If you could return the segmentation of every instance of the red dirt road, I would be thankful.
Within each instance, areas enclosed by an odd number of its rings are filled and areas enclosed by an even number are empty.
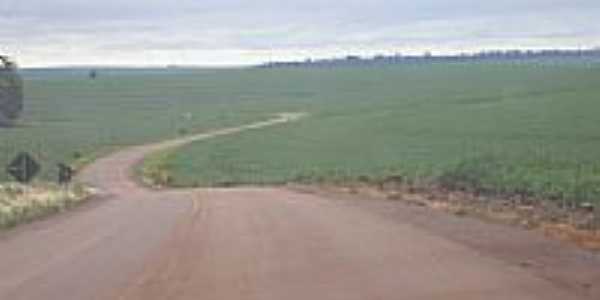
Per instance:
[[[176,141],[127,149],[100,160],[86,169],[79,179],[99,188],[103,193],[101,197],[76,210],[10,231],[0,235],[0,299],[52,300],[113,299],[274,299],[408,299],[541,299],[545,300],[600,299],[600,257],[546,239],[534,233],[455,217],[395,202],[369,200],[316,193],[305,193],[283,188],[251,188],[155,191],[141,187],[131,179],[131,168],[150,152],[180,145],[187,142],[288,122],[296,117],[288,115],[274,120],[234,129],[224,130]]]

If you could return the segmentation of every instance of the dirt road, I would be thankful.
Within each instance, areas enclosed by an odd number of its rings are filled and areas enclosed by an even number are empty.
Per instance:
[[[131,179],[131,168],[150,152],[198,140],[281,124],[296,119],[297,115],[284,115],[276,119],[239,128],[223,130],[176,141],[127,149],[100,160],[86,169],[79,178],[103,191],[100,198],[74,211],[31,224],[0,235],[0,299],[52,300],[113,299],[274,299],[409,299],[545,299],[600,299],[600,257],[545,239],[537,234],[450,216],[398,203],[292,191],[285,188],[251,188],[155,191],[142,188]]]

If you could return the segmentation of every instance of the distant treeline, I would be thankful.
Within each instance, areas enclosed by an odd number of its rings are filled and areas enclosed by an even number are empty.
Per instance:
[[[271,62],[260,65],[259,68],[294,67],[315,66],[313,67],[326,66],[348,66],[401,64],[410,63],[439,62],[465,62],[488,61],[551,61],[555,62],[562,61],[573,61],[571,60],[583,61],[600,62],[600,48],[593,49],[577,50],[560,50],[556,49],[538,50],[501,50],[485,51],[474,53],[466,53],[455,55],[434,55],[428,52],[421,55],[404,55],[400,54],[390,55],[377,55],[373,57],[363,57],[354,55],[350,55],[342,58],[318,59],[319,60],[308,59],[301,61],[293,61]]]

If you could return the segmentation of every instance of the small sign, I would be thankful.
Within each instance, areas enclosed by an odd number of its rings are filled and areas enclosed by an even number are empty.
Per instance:
[[[69,184],[72,180],[74,173],[74,172],[73,168],[63,163],[59,163],[58,166],[59,171],[58,175],[58,180],[59,184],[64,185]]]
[[[29,154],[25,152],[20,152],[17,156],[7,167],[7,173],[16,179],[19,183],[28,183],[38,174],[40,170],[40,166],[38,162]]]

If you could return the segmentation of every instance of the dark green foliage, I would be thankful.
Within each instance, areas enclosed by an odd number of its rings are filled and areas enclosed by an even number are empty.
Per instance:
[[[0,126],[11,125],[20,115],[23,109],[23,83],[20,76],[17,71],[15,66],[4,57],[0,56]]]

